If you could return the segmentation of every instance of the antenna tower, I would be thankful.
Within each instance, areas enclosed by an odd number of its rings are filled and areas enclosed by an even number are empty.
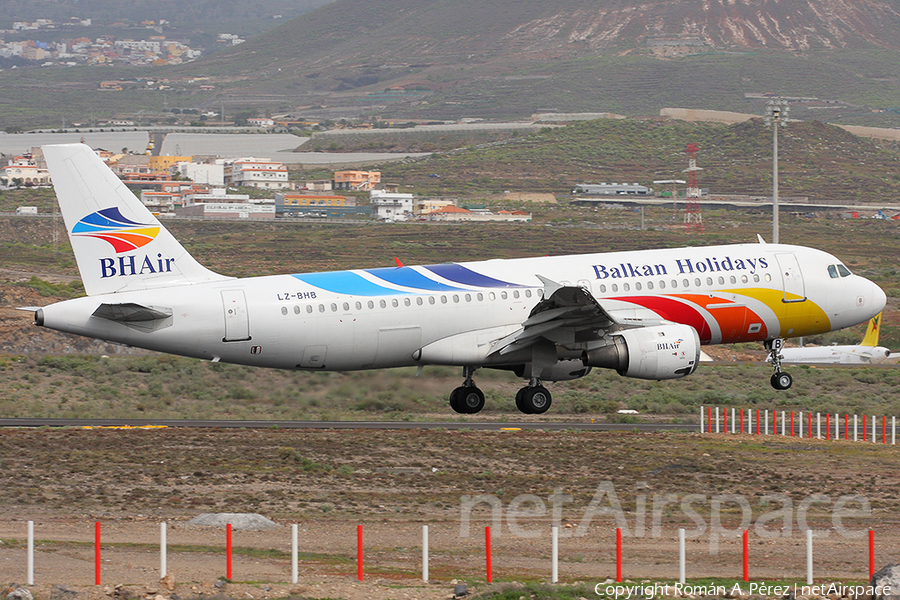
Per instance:
[[[689,160],[688,168],[684,171],[688,174],[688,180],[686,194],[686,204],[685,208],[683,226],[685,233],[703,233],[703,227],[700,200],[701,193],[698,182],[697,176],[697,172],[704,169],[696,166],[696,155],[699,148],[696,144],[688,144],[685,152],[688,154]]]

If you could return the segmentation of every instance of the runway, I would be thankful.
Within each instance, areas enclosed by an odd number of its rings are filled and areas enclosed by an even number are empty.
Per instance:
[[[639,431],[643,432],[660,431],[698,431],[700,425],[694,424],[651,423],[611,423],[540,421],[518,422],[478,421],[294,421],[286,420],[200,420],[178,419],[80,419],[58,418],[0,418],[0,427],[7,428],[72,427],[93,428],[132,428],[145,427],[252,429],[338,429],[425,430],[434,429],[457,430],[486,430],[505,431],[528,430],[558,431],[567,429],[593,431]]]

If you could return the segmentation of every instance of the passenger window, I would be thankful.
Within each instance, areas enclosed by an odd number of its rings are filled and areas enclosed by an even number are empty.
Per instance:
[[[496,299],[496,296],[494,292],[490,292],[489,295],[489,299],[492,301]]]
[[[294,313],[299,315],[301,311],[299,305],[295,305],[293,308]]]
[[[332,303],[331,306],[331,311],[333,312],[337,312],[338,308],[336,303]]]
[[[737,281],[735,276],[731,276],[730,278],[730,282],[731,284],[735,284],[736,282]]]
[[[284,315],[286,315],[288,314],[288,310],[287,307],[282,307],[281,309],[281,313]]]
[[[361,302],[357,301],[355,304],[355,307],[357,311],[358,311],[362,309],[362,305]]]
[[[516,299],[518,299],[520,296],[520,292],[517,290],[516,289],[513,293],[513,297]]]
[[[665,289],[666,286],[665,281],[660,280],[659,285],[660,289]]]
[[[467,302],[471,302],[472,297],[471,294],[468,293],[464,295],[466,303]]]
[[[369,309],[374,309],[374,302],[370,300],[370,301],[367,302],[367,305]]]
[[[433,297],[429,297],[429,304],[434,305],[435,303],[435,297],[431,296]]]
[[[319,311],[320,313],[324,313],[325,311],[325,306],[324,304],[320,304],[319,307]]]
[[[719,285],[723,285],[725,282],[725,281],[724,277],[720,276],[718,278],[718,283]]]
[[[417,305],[422,306],[423,304],[423,298],[421,297],[417,297],[416,299]]]
[[[766,282],[771,282],[772,279],[771,274],[767,273],[766,272],[765,277]]]
[[[307,313],[310,313],[310,315],[313,311],[313,307],[310,303],[310,305],[307,305],[306,310],[307,308]]]
[[[684,279],[682,283],[683,283],[683,287],[687,288],[690,286],[690,282],[688,279]]]
[[[506,300],[508,297],[508,295],[506,291],[502,291],[501,294],[501,299]]]
[[[379,304],[381,308],[386,308],[386,301],[382,299],[383,300],[380,300]]]
[[[601,284],[600,287],[600,292],[602,293],[606,293],[607,289],[605,285],[603,284]]]
[[[706,282],[708,286],[712,286],[713,285],[713,281],[712,277],[707,277]]]
[[[441,298],[441,302],[442,304],[446,304],[447,302],[447,297],[443,295],[439,298]]]
[[[741,278],[742,283],[746,284],[747,282],[748,284],[748,279],[747,275],[743,275]]]
[[[830,265],[826,268],[828,269],[829,276],[834,279],[840,278],[839,277],[839,276],[836,265]]]
[[[409,306],[411,305],[411,301],[410,298],[404,298],[404,305],[408,307]]]
[[[654,286],[653,282],[652,281],[648,281],[647,284],[648,290],[653,290]]]
[[[674,290],[675,289],[677,288],[677,280],[674,280],[674,278],[671,282],[671,286]]]
[[[612,284],[612,292],[616,292],[618,291],[618,287],[617,284]]]
[[[530,288],[529,290],[525,290],[525,294],[526,298],[531,298],[532,294]]]
[[[396,308],[397,307],[399,306],[399,303],[397,299],[393,299],[392,302],[392,306]]]
[[[624,283],[623,286],[623,291],[630,291],[630,286],[628,283]]]
[[[636,282],[638,283],[635,283],[635,289],[636,291],[640,291],[642,288],[642,286],[640,282]]]
[[[343,309],[345,312],[350,310],[350,307],[349,303],[345,302],[343,304]]]
[[[695,287],[701,287],[702,283],[700,278],[696,278],[695,281]]]
[[[483,293],[478,293],[476,296],[476,297],[478,301],[482,301],[484,300],[484,296]]]
[[[851,275],[851,272],[842,264],[838,264],[838,270],[841,276],[842,277],[846,277]]]
[[[759,282],[760,280],[759,276],[758,274],[754,274],[753,277],[753,281],[755,282]]]

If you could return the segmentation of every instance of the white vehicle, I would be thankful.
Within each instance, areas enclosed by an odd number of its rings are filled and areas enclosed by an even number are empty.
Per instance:
[[[761,341],[771,350],[773,340],[836,330],[868,320],[884,308],[886,297],[877,285],[851,273],[832,255],[805,247],[760,243],[736,245],[635,251],[270,276],[238,279],[216,274],[200,265],[86,145],[44,146],[44,153],[88,296],[35,309],[35,324],[53,329],[159,351],[208,360],[275,368],[342,371],[419,365],[455,365],[463,368],[464,383],[450,394],[450,406],[459,413],[476,413],[484,406],[484,396],[472,379],[477,368],[511,369],[528,382],[517,394],[517,407],[524,413],[544,413],[551,405],[551,394],[542,383],[584,377],[593,367],[614,369],[623,376],[655,380],[685,377],[697,368],[701,345]],[[793,382],[776,361],[772,386],[786,390]],[[841,277],[829,277],[829,267],[840,268]]]
[[[891,355],[889,348],[878,346],[878,342],[881,318],[881,312],[870,320],[865,336],[859,345],[839,345],[812,347],[784,348],[781,352],[781,363],[825,364],[875,364],[883,362]]]

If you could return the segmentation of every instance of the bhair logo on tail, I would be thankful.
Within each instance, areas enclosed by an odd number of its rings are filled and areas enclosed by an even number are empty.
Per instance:
[[[141,248],[155,239],[159,233],[161,227],[150,224],[144,224],[133,221],[123,216],[117,207],[112,207],[89,214],[79,220],[72,230],[72,235],[82,237],[92,237],[104,240],[113,246],[117,254]]]

